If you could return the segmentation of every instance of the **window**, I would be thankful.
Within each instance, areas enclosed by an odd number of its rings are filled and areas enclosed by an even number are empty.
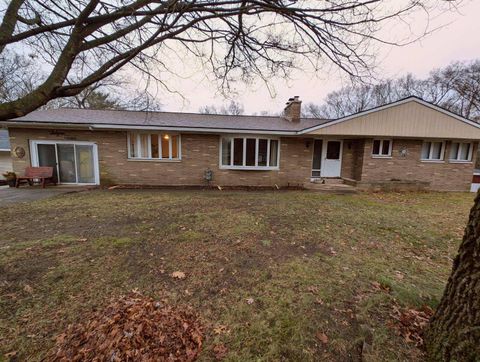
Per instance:
[[[238,166],[242,166],[244,165],[243,161],[243,157],[244,153],[243,154],[244,139],[242,138],[235,138],[233,144],[234,144],[233,159],[233,165]]]
[[[256,158],[257,154],[256,149],[256,139],[251,138],[247,138],[246,141],[246,152],[245,156],[246,156],[245,162],[246,166],[256,166]]]
[[[279,150],[278,146],[279,142],[278,140],[270,140],[270,146],[269,165],[271,167],[278,167],[278,156]]]
[[[266,139],[259,139],[258,158],[258,166],[262,166],[265,167],[267,166],[267,162],[268,140]]]
[[[339,141],[327,141],[326,158],[328,160],[338,160],[340,159],[341,151],[341,142]]]
[[[221,139],[220,156],[221,166],[225,168],[252,169],[269,169],[278,168],[279,160],[279,141],[275,139],[251,137],[222,137]]]
[[[322,149],[323,141],[320,139],[316,139],[314,140],[313,151],[312,172],[312,177],[320,177],[321,175],[322,152]]]
[[[449,156],[450,161],[457,162],[467,162],[471,161],[473,148],[473,144],[469,142],[452,142],[450,150],[450,158]]]
[[[425,141],[422,146],[421,155],[421,160],[430,161],[439,161],[443,160],[444,154],[445,143],[442,141]]]
[[[222,149],[221,154],[222,152],[221,164],[224,165],[230,165],[231,161],[231,154],[232,146],[231,148],[232,140],[229,138],[223,138],[222,141]]]
[[[391,140],[381,139],[375,139],[377,140],[373,140],[372,155],[374,157],[391,157],[392,146],[392,142]]]
[[[164,133],[155,133],[151,134],[147,133],[128,133],[128,157],[132,159],[173,160],[180,160],[180,135],[175,135]]]

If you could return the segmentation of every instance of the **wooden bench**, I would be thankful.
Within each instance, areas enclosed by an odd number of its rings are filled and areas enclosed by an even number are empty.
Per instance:
[[[43,189],[47,182],[52,183],[56,186],[56,181],[53,176],[53,167],[47,167],[27,167],[25,170],[25,175],[23,176],[17,177],[15,187],[18,188],[22,182],[26,181],[31,187],[36,180],[40,180]]]

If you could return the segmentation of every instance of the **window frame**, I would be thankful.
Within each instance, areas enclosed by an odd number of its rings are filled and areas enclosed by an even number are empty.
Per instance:
[[[371,157],[374,158],[392,158],[393,140],[388,138],[374,138],[372,142],[372,148]],[[384,141],[389,141],[389,148],[388,153],[387,155],[379,154],[374,154],[374,148],[373,146],[375,141],[380,141],[380,145],[379,150],[380,152],[383,148],[383,145]]]
[[[127,159],[130,161],[143,161],[166,162],[177,162],[181,161],[182,157],[181,148],[181,134],[172,132],[166,132],[144,131],[137,132],[133,131],[132,132],[128,131],[127,134]],[[141,147],[141,142],[140,135],[148,135],[147,144],[147,157],[131,157],[131,141],[132,135],[136,135],[136,147],[139,152]],[[167,158],[162,157],[162,139],[165,135],[169,135],[169,157]],[[152,144],[151,140],[152,135],[157,135],[158,139],[158,153],[159,157],[157,158],[152,157]],[[173,156],[173,142],[172,140],[173,136],[177,136],[177,156],[175,159]]]
[[[450,144],[448,159],[450,163],[470,163],[472,162],[473,152],[474,143],[471,141],[452,140]],[[458,158],[460,153],[460,148],[463,143],[463,145],[467,144],[470,146],[468,155],[467,160],[462,160]],[[459,147],[457,151],[457,158],[451,158],[451,155],[452,147],[454,143],[458,143]]]
[[[423,162],[443,163],[445,159],[446,144],[446,140],[423,140],[420,151],[420,161]],[[441,152],[441,158],[439,159],[433,159],[431,158],[433,151],[433,147],[430,147],[429,154],[429,158],[423,158],[422,155],[422,151],[425,143],[441,143],[441,149],[440,154]]]
[[[219,138],[219,168],[226,170],[263,170],[274,171],[280,169],[280,151],[281,145],[280,138],[266,135],[255,135],[231,134],[229,135],[221,135]],[[255,139],[255,166],[247,166],[246,163],[246,149],[247,139]],[[234,139],[243,139],[243,150],[242,165],[234,165]],[[263,139],[267,140],[267,166],[258,166],[259,146],[259,139]],[[223,140],[230,139],[230,165],[223,165],[222,161],[223,159]],[[270,163],[270,146],[272,140],[277,142],[277,166],[268,166]]]

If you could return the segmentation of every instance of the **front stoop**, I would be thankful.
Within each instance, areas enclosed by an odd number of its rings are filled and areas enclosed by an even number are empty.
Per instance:
[[[316,191],[320,192],[336,194],[352,194],[359,193],[355,186],[348,185],[344,183],[343,179],[339,178],[324,178],[322,179],[316,179],[305,185],[305,188],[312,191]]]

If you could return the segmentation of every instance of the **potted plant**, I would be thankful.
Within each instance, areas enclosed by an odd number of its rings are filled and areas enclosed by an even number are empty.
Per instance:
[[[7,183],[10,187],[15,187],[16,179],[16,173],[12,171],[8,171],[2,174],[5,179],[6,179]]]

